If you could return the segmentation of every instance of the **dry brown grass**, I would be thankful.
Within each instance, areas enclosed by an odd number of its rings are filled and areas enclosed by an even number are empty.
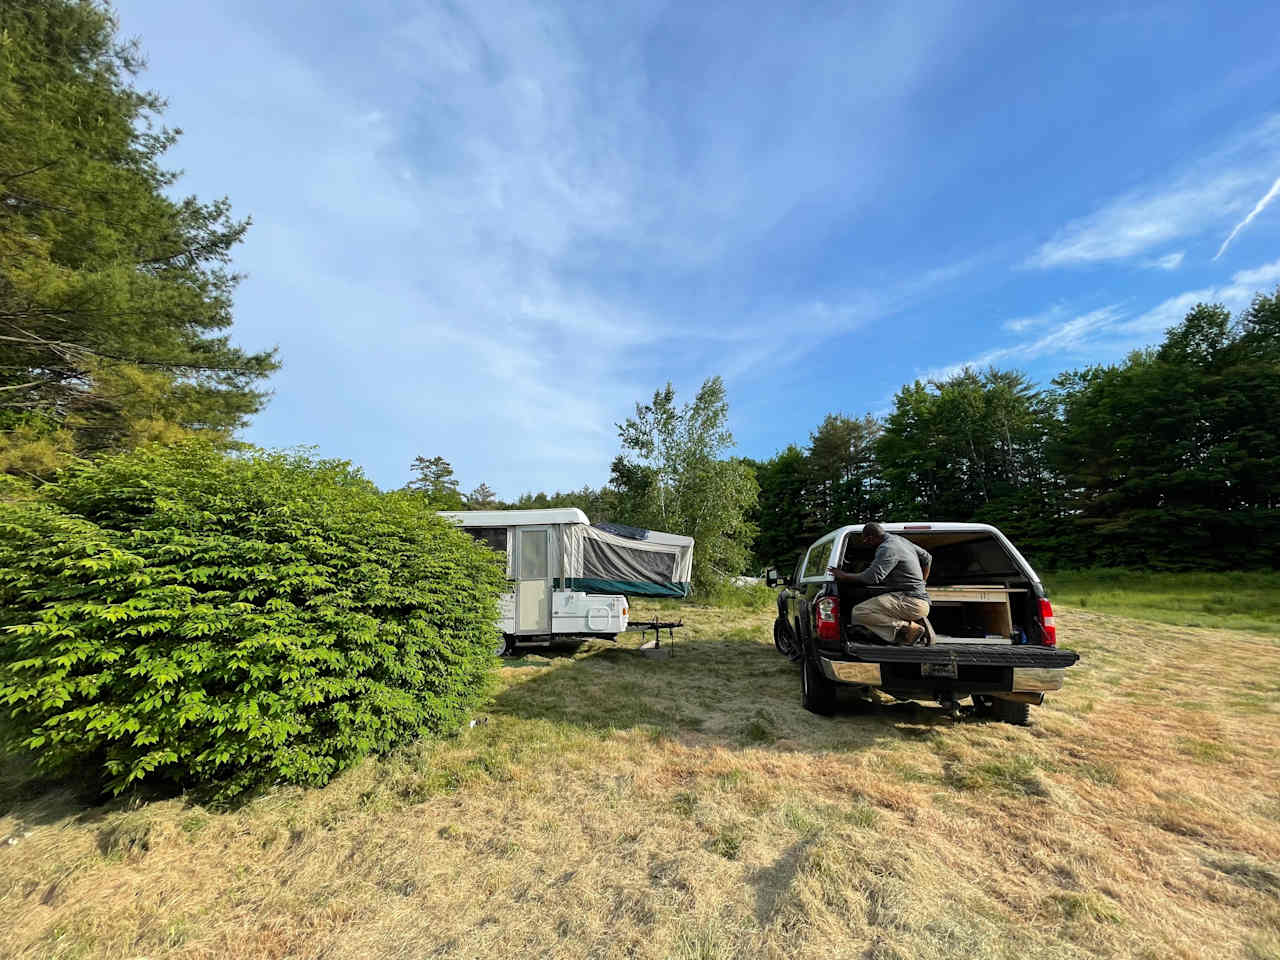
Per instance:
[[[1059,612],[1060,634],[1086,658],[1026,729],[945,718],[937,708],[882,704],[821,719],[800,710],[797,673],[768,645],[770,614],[695,610],[673,660],[653,660],[600,643],[570,657],[530,657],[507,664],[487,721],[454,740],[417,746],[360,766],[323,790],[281,790],[220,814],[178,799],[86,809],[64,791],[18,800],[0,822],[0,881],[0,955],[11,957],[811,957],[1280,957],[1280,642],[1239,633],[1170,627],[1068,609]]]

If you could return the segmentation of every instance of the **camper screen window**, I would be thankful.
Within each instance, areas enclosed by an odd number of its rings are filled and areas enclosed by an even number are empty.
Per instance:
[[[471,536],[480,542],[485,544],[491,549],[501,553],[507,553],[507,528],[503,527],[495,528],[464,527],[463,532]]]
[[[673,580],[675,557],[671,554],[652,550],[631,549],[615,544],[586,539],[583,546],[584,574],[589,577],[613,580],[667,583]]]

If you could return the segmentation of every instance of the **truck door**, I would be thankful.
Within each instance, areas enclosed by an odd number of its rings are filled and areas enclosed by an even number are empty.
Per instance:
[[[517,527],[518,541],[515,561],[516,579],[516,634],[551,634],[551,579],[550,575],[551,557],[550,528],[546,527]]]

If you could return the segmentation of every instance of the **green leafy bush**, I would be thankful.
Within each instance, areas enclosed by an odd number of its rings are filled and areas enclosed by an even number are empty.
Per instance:
[[[399,741],[454,728],[484,693],[492,666],[497,600],[504,578],[494,554],[451,527],[409,494],[383,494],[347,464],[273,452],[230,457],[194,441],[169,448],[147,448],[70,470],[34,498],[0,500],[0,703],[7,705],[6,737],[48,771],[91,770],[116,792],[139,780],[169,779],[185,786],[215,785],[226,794],[263,782],[321,784],[368,752],[383,751]]]

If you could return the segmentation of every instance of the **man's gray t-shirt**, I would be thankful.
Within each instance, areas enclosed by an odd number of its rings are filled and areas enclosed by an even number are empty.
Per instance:
[[[923,577],[923,568],[931,566],[932,556],[922,548],[897,535],[887,534],[884,540],[878,545],[871,563],[865,570],[853,575],[853,579],[861,583],[888,588],[883,592],[901,592],[913,597],[929,600]]]

